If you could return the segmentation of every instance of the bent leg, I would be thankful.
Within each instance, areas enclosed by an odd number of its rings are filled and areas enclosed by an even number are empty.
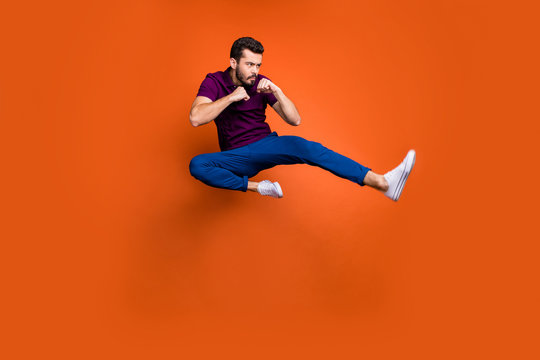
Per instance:
[[[191,175],[207,185],[218,188],[242,191],[246,192],[248,184],[248,179],[253,171],[249,163],[249,152],[245,149],[240,148],[233,150],[214,153],[202,154],[194,157],[191,161],[189,167]]]

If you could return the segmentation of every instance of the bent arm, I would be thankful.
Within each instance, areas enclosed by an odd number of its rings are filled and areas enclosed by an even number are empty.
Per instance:
[[[277,113],[289,124],[294,126],[298,126],[301,122],[301,118],[293,102],[285,96],[282,90],[278,89],[274,94],[278,101],[272,106]]]
[[[197,96],[195,100],[192,105],[189,117],[191,124],[195,127],[206,124],[210,122],[216,118],[223,110],[233,102],[230,95],[228,95],[219,99],[215,101],[203,96]]]

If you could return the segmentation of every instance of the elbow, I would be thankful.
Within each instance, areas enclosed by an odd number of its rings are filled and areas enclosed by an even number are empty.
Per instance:
[[[190,113],[189,118],[190,122],[193,127],[197,127],[201,124],[199,124],[198,119],[197,117],[192,114],[194,113]]]
[[[285,119],[285,120],[288,124],[292,126],[296,126],[300,125],[301,121],[300,115],[296,117],[290,117]]]

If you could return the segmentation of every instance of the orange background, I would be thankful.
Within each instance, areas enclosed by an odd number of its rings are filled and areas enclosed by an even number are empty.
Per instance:
[[[537,10],[525,2],[433,1],[275,1],[259,2],[150,0],[142,1],[4,3],[0,6],[1,42],[0,98],[3,214],[2,219],[2,358],[181,359],[434,359],[481,358],[528,359],[538,357],[538,190],[538,45]],[[289,127],[270,109],[268,122],[280,135],[293,134],[317,141],[382,173],[398,165],[410,147],[417,150],[417,163],[398,204],[381,195],[308,165],[282,166],[262,172],[255,179],[279,180],[286,196],[280,200],[207,187],[190,176],[187,163],[198,153],[218,151],[215,124],[192,128],[187,113],[205,73],[226,69],[231,42],[246,34],[260,40],[266,48],[261,73],[268,76],[295,102],[304,120],[300,127]]]

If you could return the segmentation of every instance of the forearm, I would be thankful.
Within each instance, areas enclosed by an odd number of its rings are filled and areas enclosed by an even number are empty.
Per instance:
[[[230,98],[230,94],[213,102],[200,104],[191,109],[190,116],[190,121],[192,125],[196,127],[202,125],[206,124],[210,122],[216,118],[219,114],[233,102]]]
[[[286,122],[292,125],[296,126],[300,124],[301,120],[300,116],[293,102],[285,96],[282,90],[278,89],[274,94],[276,97],[281,107]]]

